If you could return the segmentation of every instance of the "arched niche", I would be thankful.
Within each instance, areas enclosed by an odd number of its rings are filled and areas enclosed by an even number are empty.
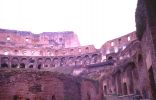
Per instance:
[[[9,58],[7,57],[2,57],[1,60],[1,68],[4,68],[9,67]]]
[[[27,59],[26,58],[22,58],[20,62],[20,68],[25,68],[27,63]]]
[[[53,61],[53,66],[55,67],[59,67],[60,65],[60,63],[59,58],[54,58]]]
[[[60,66],[66,66],[66,58],[64,57],[62,57],[60,61]]]
[[[17,68],[19,63],[19,62],[18,58],[14,57],[13,59],[12,57],[11,64],[12,69],[13,68]]]
[[[74,59],[74,57],[69,57],[68,60],[68,65],[71,66],[75,66]]]
[[[50,58],[46,58],[45,60],[44,67],[50,67],[51,65],[51,59]]]
[[[75,61],[75,65],[81,65],[82,63],[82,57],[80,56],[78,56]]]
[[[93,54],[91,60],[92,65],[93,64],[98,62],[98,54]]]
[[[38,58],[37,61],[37,69],[41,69],[43,65],[42,63],[43,59],[42,58]]]
[[[89,55],[85,55],[83,58],[83,64],[85,65],[89,65],[90,63],[90,59]]]
[[[28,62],[29,64],[29,68],[33,68],[34,67],[35,59],[31,58],[27,61],[30,61]]]

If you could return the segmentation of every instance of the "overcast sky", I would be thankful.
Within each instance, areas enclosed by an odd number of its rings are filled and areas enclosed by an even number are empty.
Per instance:
[[[77,34],[82,45],[94,44],[97,47],[99,47],[104,43],[109,40],[123,35],[129,33],[133,31],[135,31],[135,12],[137,1],[138,0],[0,0],[0,28],[12,29],[28,31],[31,31],[37,34],[41,32],[48,31],[54,32],[61,31],[73,31]]]

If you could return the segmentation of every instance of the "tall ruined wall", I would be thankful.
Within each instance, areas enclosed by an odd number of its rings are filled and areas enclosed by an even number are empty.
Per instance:
[[[102,45],[101,49],[103,54],[105,55],[111,53],[116,53],[121,50],[125,49],[128,44],[135,40],[136,40],[136,36],[135,32],[131,32],[133,33],[130,33],[126,35],[112,40],[108,41],[103,45]]]
[[[73,55],[77,55],[85,53],[94,52],[96,52],[97,51],[93,45],[84,46],[80,46],[80,44],[77,35],[72,32],[69,31],[65,32],[45,32],[38,34],[34,34],[30,32],[23,31],[9,30],[4,29],[0,29],[0,54],[4,55],[8,55],[27,56],[54,56]]]
[[[38,34],[34,34],[30,32],[22,31],[12,30],[0,29],[0,44],[3,45],[8,44],[8,46],[10,42],[10,45],[19,46],[17,45],[22,46],[22,45],[25,46],[29,46],[30,44],[30,47],[37,47],[35,48],[42,47],[47,47],[56,48],[54,49],[62,48],[75,47],[80,46],[80,44],[77,36],[74,32],[70,31],[62,32],[45,32]]]
[[[138,2],[137,6],[135,19],[136,21],[136,26],[138,39],[141,41],[141,49],[142,47],[141,53],[140,51],[143,61],[143,65],[145,66],[141,69],[144,69],[142,77],[144,77],[146,78],[146,82],[149,82],[145,85],[149,85],[147,88],[149,92],[150,98],[153,100],[155,100],[156,98],[156,66],[156,47],[156,9],[155,4],[156,6],[156,1],[154,0],[138,0]]]
[[[0,100],[102,100],[102,93],[100,85],[98,82],[80,78],[81,77],[75,77],[68,75],[61,74],[49,72],[45,72],[40,71],[36,72],[37,71],[23,70],[11,70],[7,69],[9,70],[0,70]]]

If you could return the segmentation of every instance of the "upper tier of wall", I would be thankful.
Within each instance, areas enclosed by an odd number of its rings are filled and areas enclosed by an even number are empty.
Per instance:
[[[80,55],[88,53],[100,52],[102,55],[102,59],[106,59],[106,55],[110,54],[111,53],[116,53],[125,49],[128,44],[135,40],[136,40],[136,36],[135,32],[133,32],[119,38],[114,39],[106,42],[101,48],[102,49],[96,49],[93,45],[81,46],[80,47],[79,41],[77,35],[72,32],[66,31],[68,32],[44,32],[40,34],[34,34],[30,32],[23,31],[9,30],[4,29],[0,29],[0,53],[1,55],[24,56],[61,56]]]
[[[34,34],[30,32],[22,31],[12,30],[0,29],[0,45],[3,45],[7,43],[9,46],[9,42],[11,46],[21,46],[25,45],[29,47],[29,46],[32,47],[38,48],[43,47],[48,47],[56,49],[62,48],[75,47],[80,46],[80,44],[77,36],[74,32],[70,31],[62,32],[45,32],[38,34]]]
[[[117,53],[119,51],[124,50],[127,46],[129,44],[133,41],[137,39],[136,37],[136,33],[135,32],[131,32],[133,33],[130,33],[121,37],[111,40],[107,41],[101,48],[103,54],[105,55],[111,53]]]

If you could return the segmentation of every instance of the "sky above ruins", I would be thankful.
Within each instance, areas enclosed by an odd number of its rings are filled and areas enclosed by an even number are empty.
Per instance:
[[[81,45],[86,45],[93,44],[98,48],[107,41],[121,36],[131,32],[135,31],[135,12],[137,1],[138,0],[0,0],[0,28],[11,29],[21,30],[26,31],[31,31],[37,34],[41,32],[48,31],[52,32],[63,31],[73,31],[78,35]]]

